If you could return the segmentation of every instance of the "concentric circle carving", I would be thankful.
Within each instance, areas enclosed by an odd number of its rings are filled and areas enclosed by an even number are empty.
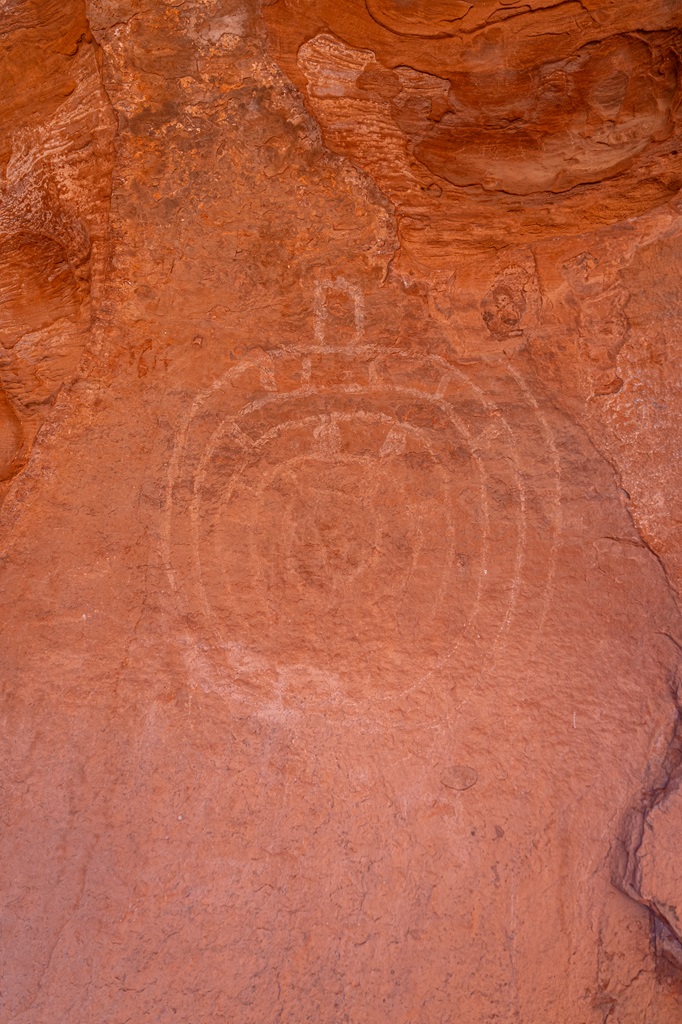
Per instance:
[[[171,583],[186,624],[187,648],[206,685],[225,687],[256,700],[323,706],[333,703],[391,700],[425,685],[446,688],[453,675],[485,662],[510,628],[521,600],[535,602],[534,621],[539,621],[551,571],[555,502],[551,481],[538,492],[518,458],[529,429],[537,448],[537,414],[508,375],[490,383],[489,394],[461,368],[435,356],[410,357],[398,350],[355,345],[343,350],[322,344],[303,351],[284,350],[245,359],[195,398],[177,436],[171,461],[166,502],[166,557]],[[528,514],[541,513],[549,525],[536,566],[530,566],[527,539]],[[494,392],[514,387],[523,413],[510,416]]]

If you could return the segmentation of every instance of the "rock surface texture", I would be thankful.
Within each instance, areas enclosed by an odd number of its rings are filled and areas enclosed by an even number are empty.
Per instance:
[[[344,0],[150,0],[0,0],[0,564],[3,621],[0,1024],[494,1024],[679,1024],[682,1016],[682,740],[680,732],[682,320],[682,8],[670,0]]]

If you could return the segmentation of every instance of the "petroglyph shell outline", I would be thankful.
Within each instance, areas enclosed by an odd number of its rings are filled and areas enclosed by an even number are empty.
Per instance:
[[[176,595],[186,594],[187,580],[179,580],[177,567],[171,552],[176,488],[183,469],[192,422],[232,379],[256,365],[247,359],[195,398],[177,438],[170,464],[166,504],[164,551],[171,586]],[[507,610],[495,636],[488,638],[489,662],[505,633],[509,630],[517,605],[523,566],[525,543],[525,488],[514,453],[516,440],[513,428],[502,418],[511,451],[517,490],[518,508],[516,518],[518,533],[515,548],[514,570]],[[213,616],[205,592],[201,590],[201,567],[195,541],[201,517],[200,510],[201,475],[210,463],[212,452],[231,425],[230,417],[225,417],[214,431],[213,444],[205,447],[200,460],[200,469],[194,473],[192,485],[192,502],[190,514],[194,553],[194,588],[200,592],[203,615],[208,620]],[[443,668],[455,655],[462,639],[479,609],[486,585],[485,568],[488,558],[488,523],[490,514],[485,486],[481,477],[481,513],[485,540],[482,549],[481,570],[476,583],[476,594],[474,607],[462,633],[439,667]],[[443,371],[436,391],[445,392],[448,381],[456,381],[476,394],[491,416],[499,415],[496,405],[459,368],[446,364],[437,356],[417,358],[417,364],[426,358],[432,363],[441,363]],[[225,641],[215,629],[198,631],[203,637],[202,645],[214,646],[215,650],[225,656],[225,667],[229,670],[233,659],[229,640]],[[385,388],[386,393],[427,402],[435,397],[419,388],[398,388],[394,386]],[[397,349],[379,350],[364,346],[356,349],[356,355],[363,357],[373,356],[378,359],[405,358],[404,352]],[[300,385],[295,391],[296,397],[304,400],[317,392],[304,368]],[[283,395],[272,391],[272,376],[268,374],[266,394],[251,402],[246,402],[244,408],[275,401]],[[459,436],[467,439],[476,460],[474,446],[488,443],[484,433],[475,438],[458,416],[461,432]],[[327,345],[298,354],[302,362],[317,354],[331,351]],[[350,395],[360,395],[363,389],[352,384],[335,390]],[[292,359],[291,350],[272,354],[270,358],[276,368],[278,358]],[[373,394],[380,390],[379,374],[375,371],[370,389]],[[434,670],[414,682],[414,688],[424,684]],[[543,599],[543,618],[546,613],[547,594]],[[550,569],[554,558],[554,543],[550,555]],[[436,394],[435,400],[444,405],[444,399]],[[288,400],[293,392],[285,392]],[[373,699],[381,699],[375,692]]]

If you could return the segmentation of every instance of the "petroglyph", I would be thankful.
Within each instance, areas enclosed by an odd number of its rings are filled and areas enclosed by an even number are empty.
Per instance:
[[[411,357],[396,348],[315,344],[306,349],[270,352],[265,373],[262,356],[247,358],[195,398],[176,439],[169,470],[164,549],[170,582],[187,626],[186,647],[201,685],[235,689],[247,699],[320,709],[333,705],[356,707],[368,698],[397,707],[404,696],[426,687],[448,689],[452,676],[474,665],[492,666],[523,602],[526,641],[542,628],[554,566],[558,504],[556,451],[548,425],[522,378],[498,367],[485,367],[485,377],[436,356]],[[538,435],[548,456],[534,479],[523,459],[524,445],[531,443],[537,453]],[[528,516],[541,521],[543,542],[528,553]],[[340,294],[352,297],[354,330],[362,329],[362,303],[353,288],[342,287]],[[323,336],[321,312],[314,338]],[[357,673],[358,651],[365,671]]]
[[[343,310],[333,306],[339,307],[339,297],[345,297],[351,302],[353,328],[351,344],[359,344],[362,338],[364,327],[364,299],[361,288],[341,277],[331,280],[321,280],[315,283],[315,304],[314,336],[317,345],[324,346],[325,344],[339,345],[339,337],[334,337],[328,329],[335,318],[340,321],[343,315]],[[336,297],[336,303],[331,302]]]

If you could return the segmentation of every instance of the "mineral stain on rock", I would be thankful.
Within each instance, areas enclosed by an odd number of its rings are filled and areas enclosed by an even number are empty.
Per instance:
[[[449,789],[463,791],[472,788],[478,780],[478,773],[473,767],[465,765],[451,765],[444,770],[440,776],[440,780],[443,785]]]

